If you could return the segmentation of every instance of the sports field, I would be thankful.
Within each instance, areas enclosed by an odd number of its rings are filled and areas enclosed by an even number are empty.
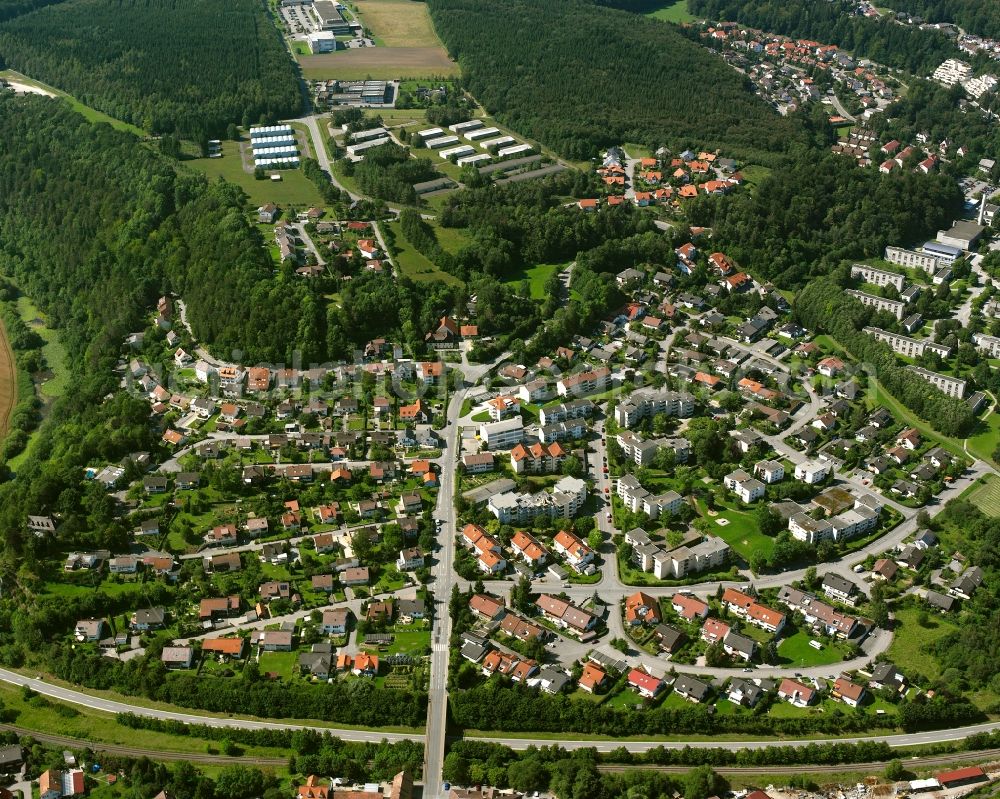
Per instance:
[[[442,46],[432,47],[374,47],[353,49],[319,55],[298,57],[305,78],[317,80],[336,78],[346,80],[380,79],[384,80],[429,77],[453,77],[459,74],[458,66],[447,55]]]
[[[968,500],[990,517],[1000,517],[1000,479],[990,474],[982,485],[978,485],[969,492]]]

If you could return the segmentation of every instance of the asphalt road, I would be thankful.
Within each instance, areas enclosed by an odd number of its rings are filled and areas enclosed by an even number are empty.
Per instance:
[[[15,685],[27,685],[39,693],[54,699],[110,713],[130,712],[140,716],[180,721],[184,723],[244,729],[271,729],[288,730],[305,729],[332,733],[345,740],[368,742],[411,740],[424,742],[423,734],[406,734],[270,721],[206,716],[151,708],[97,697],[0,668],[0,680]],[[519,750],[556,744],[567,749],[593,748],[601,752],[609,752],[625,744],[632,752],[643,752],[662,746],[667,749],[700,748],[759,749],[774,745],[803,746],[816,743],[818,739],[735,741],[713,740],[643,740],[621,739],[599,740],[569,740],[555,735],[550,738],[512,738],[493,736],[484,739]],[[973,733],[1000,730],[999,721],[946,730],[904,734],[846,737],[836,739],[842,743],[856,743],[866,741],[884,742],[893,747],[899,747],[959,741]]]

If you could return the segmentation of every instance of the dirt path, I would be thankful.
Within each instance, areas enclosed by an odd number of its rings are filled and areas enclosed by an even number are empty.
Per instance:
[[[0,322],[0,437],[7,434],[12,413],[17,401],[17,380],[14,362],[14,355],[10,345],[5,327]]]

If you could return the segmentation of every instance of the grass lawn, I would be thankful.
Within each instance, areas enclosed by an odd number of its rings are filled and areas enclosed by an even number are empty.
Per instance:
[[[606,700],[605,706],[620,710],[632,710],[637,705],[643,704],[642,698],[632,690],[627,688]]]
[[[134,729],[118,724],[114,715],[74,705],[65,705],[41,696],[26,700],[20,688],[3,683],[0,687],[0,699],[7,711],[16,714],[15,724],[37,732],[58,734],[98,743],[175,752],[204,754],[211,745],[217,747],[219,743],[188,735],[181,736],[141,729]],[[268,757],[284,757],[284,749],[261,747],[241,747],[247,756]]]
[[[815,638],[800,630],[793,635],[780,641],[778,647],[778,655],[780,656],[782,665],[798,667],[821,666],[841,662],[843,658],[843,651],[835,645],[829,645],[823,642],[823,648],[818,651],[808,644]]]
[[[430,649],[431,641],[431,634],[429,629],[425,630],[410,630],[394,632],[394,640],[389,649],[389,655],[406,654],[416,656],[424,655]]]
[[[755,551],[760,550],[769,555],[773,548],[773,540],[760,532],[752,512],[744,511],[725,506],[716,506],[716,516],[708,516],[703,502],[699,500],[698,507],[699,513],[709,521],[711,533],[720,537],[742,558],[748,562]],[[723,525],[717,524],[720,519],[727,520],[728,524]]]
[[[540,300],[545,298],[545,286],[551,275],[564,268],[565,264],[541,264],[525,268],[505,282],[509,285],[515,285],[526,279],[529,283],[530,298]]]
[[[52,95],[58,96],[67,101],[72,108],[90,121],[95,123],[104,122],[119,130],[129,132],[139,137],[145,137],[146,133],[141,128],[117,119],[84,104],[72,96],[60,90],[41,82],[29,78],[13,70],[1,70],[0,77],[39,88]]]
[[[983,483],[972,486],[967,492],[966,498],[975,505],[987,515],[993,517],[1000,516],[1000,479],[990,473],[985,478]]]
[[[404,236],[399,222],[391,222],[386,224],[394,233],[397,252],[394,256],[395,263],[404,276],[416,282],[426,282],[439,281],[456,285],[462,283],[458,278],[441,270],[422,254],[417,251]]]
[[[754,186],[758,186],[771,173],[771,169],[767,167],[752,164],[743,166],[740,171],[744,178],[747,185]]]
[[[978,421],[974,430],[974,434],[967,439],[965,443],[970,453],[987,462],[997,464],[993,459],[993,453],[1000,444],[1000,415],[995,411]]]
[[[647,14],[647,16],[664,21],[678,24],[692,22],[697,19],[689,10],[687,0],[677,0]]]
[[[91,597],[97,589],[110,596],[119,596],[124,594],[133,593],[138,597],[141,592],[141,586],[137,583],[130,583],[98,582],[97,588],[81,583],[53,582],[45,582],[43,593],[48,595],[69,598]]]
[[[272,672],[276,673],[286,680],[292,677],[298,661],[298,655],[295,651],[289,652],[283,652],[262,652],[259,658],[259,669],[262,674]]]
[[[52,400],[62,396],[67,389],[69,378],[69,365],[66,350],[56,330],[47,326],[47,318],[28,297],[23,295],[17,298],[16,306],[19,314],[28,327],[40,336],[43,341],[42,352],[45,359],[47,368],[51,374],[37,389],[43,400]],[[10,468],[15,469],[28,457],[35,434],[31,434],[25,450],[9,462]],[[13,396],[16,383],[16,376],[12,365],[11,371],[12,379],[10,386],[12,407],[17,399]],[[47,411],[47,404],[43,409],[43,416]]]
[[[928,626],[922,627],[917,621],[919,609],[910,607],[896,610],[895,615],[898,627],[894,632],[893,639],[886,656],[904,673],[919,673],[932,680],[940,675],[940,667],[936,659],[928,656],[929,649],[933,643],[955,629],[956,625],[949,618],[928,610]]]
[[[469,237],[463,229],[459,228],[450,228],[442,227],[436,223],[433,223],[437,239],[442,248],[448,252],[454,254],[459,251],[469,243]]]
[[[623,146],[626,153],[633,158],[648,158],[653,156],[653,152],[648,146],[633,142],[626,142]],[[686,0],[680,0],[677,5],[686,7]],[[655,16],[659,12],[654,12],[649,16]]]
[[[219,158],[195,158],[181,162],[188,167],[203,173],[210,179],[222,178],[241,187],[248,194],[250,203],[255,207],[271,202],[281,206],[323,206],[323,201],[316,186],[298,169],[281,171],[282,181],[256,180],[252,172],[245,172],[238,142],[224,141],[222,145],[223,156]]]

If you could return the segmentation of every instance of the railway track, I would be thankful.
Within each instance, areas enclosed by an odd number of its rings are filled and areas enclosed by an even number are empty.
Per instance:
[[[90,741],[73,737],[35,731],[17,725],[0,724],[0,730],[11,731],[19,735],[29,736],[39,741],[73,749],[89,749],[95,752],[138,758],[144,757],[160,761],[187,761],[195,764],[228,765],[237,763],[265,767],[280,767],[287,764],[287,758],[242,756],[160,750]],[[854,770],[883,771],[888,764],[888,760],[879,762],[812,765],[715,766],[715,770],[721,774],[732,776],[753,776],[837,773]],[[1000,758],[1000,748],[969,752],[959,752],[913,758],[902,758],[907,767],[932,767],[967,761],[987,761]],[[671,774],[684,774],[695,766],[600,764],[597,770],[614,774],[635,769],[658,771]]]
[[[885,769],[889,761],[812,765],[807,764],[787,766],[773,765],[751,766],[713,766],[714,770],[721,774],[730,776],[781,775],[836,773],[855,770],[877,772]],[[921,768],[945,765],[956,762],[975,761],[986,762],[1000,757],[1000,748],[967,752],[957,752],[910,758],[899,758],[907,768]],[[602,764],[597,767],[599,771],[612,773],[635,769],[650,770],[673,774],[684,774],[695,766],[639,765]]]
[[[214,755],[207,753],[185,752],[151,749],[90,741],[67,736],[40,732],[9,724],[0,724],[0,730],[11,731],[19,735],[29,736],[41,742],[76,749],[86,748],[96,752],[138,758],[146,757],[152,760],[165,761],[186,761],[198,764],[223,765],[237,764],[264,766],[283,766],[288,764],[288,758]]]

